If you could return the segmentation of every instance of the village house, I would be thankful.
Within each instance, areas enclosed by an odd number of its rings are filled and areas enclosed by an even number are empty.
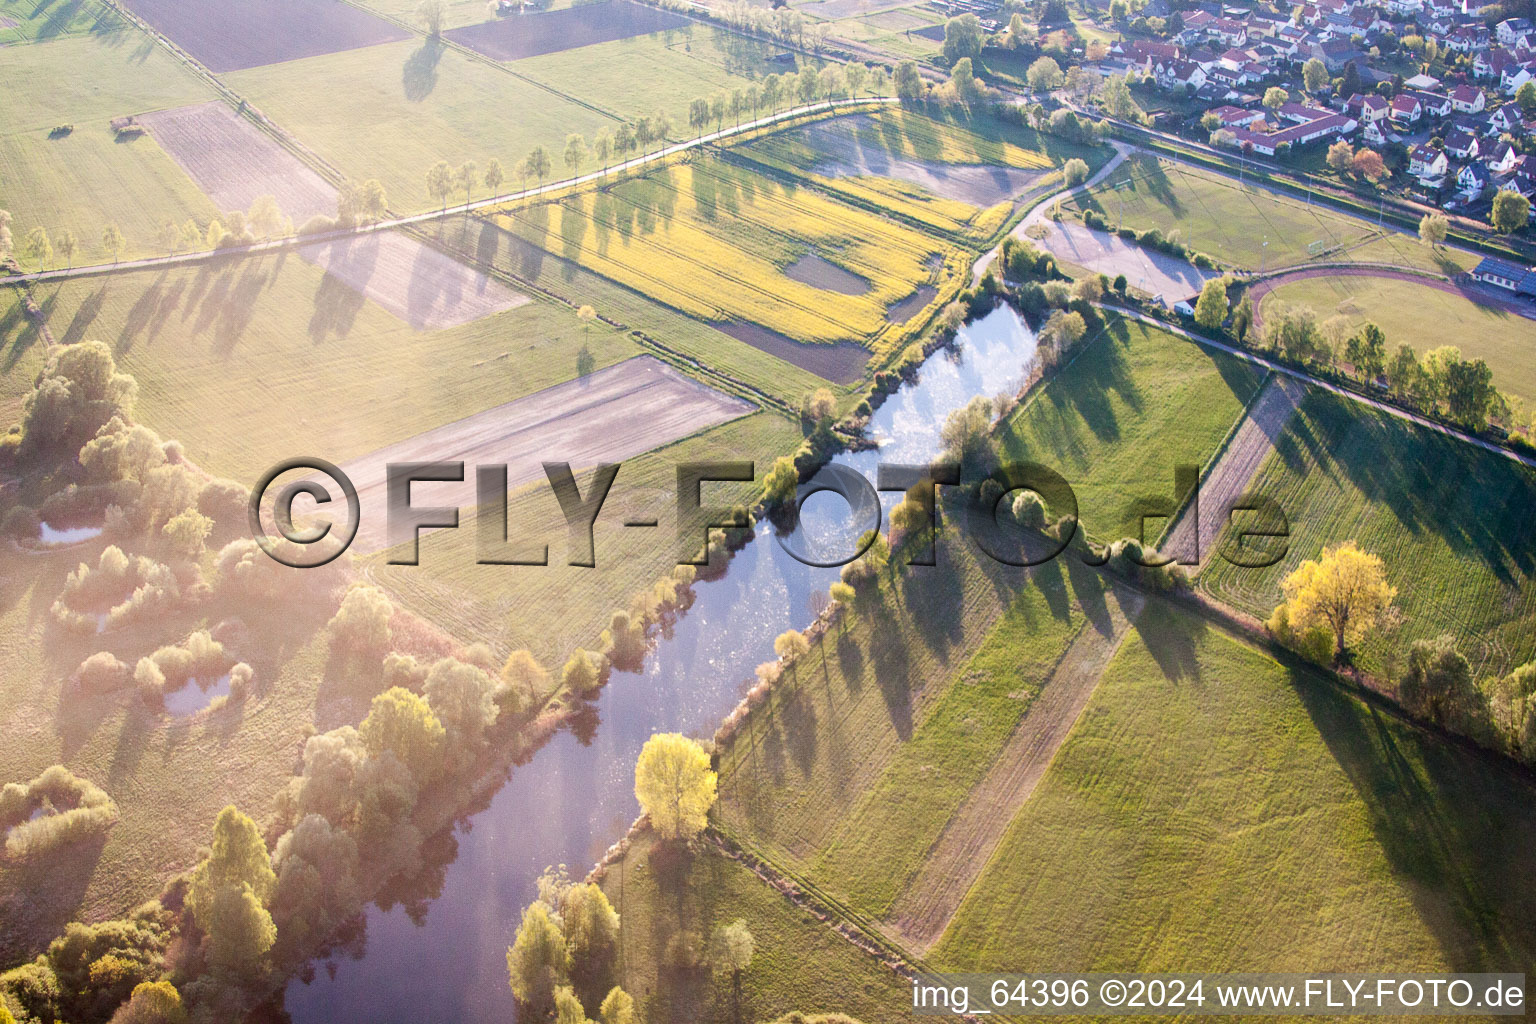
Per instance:
[[[1390,117],[1395,121],[1407,124],[1412,124],[1419,121],[1423,112],[1421,103],[1416,97],[1405,94],[1400,94],[1392,99],[1390,106]]]
[[[1440,188],[1443,184],[1450,165],[1446,154],[1427,145],[1418,145],[1410,152],[1409,171],[1422,185],[1428,188]]]
[[[1490,177],[1486,168],[1481,163],[1473,161],[1466,164],[1459,171],[1456,178],[1458,193],[1469,201],[1477,199],[1490,184]]]
[[[1444,140],[1445,152],[1458,160],[1466,160],[1476,157],[1479,153],[1479,140],[1472,134],[1460,128],[1449,133]]]
[[[1458,112],[1471,113],[1477,113],[1484,110],[1486,99],[1484,92],[1473,86],[1464,84],[1456,87],[1451,94],[1452,107]]]

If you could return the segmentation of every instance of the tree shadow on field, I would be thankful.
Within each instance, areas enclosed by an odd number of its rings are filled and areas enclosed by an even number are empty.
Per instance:
[[[68,327],[57,338],[58,344],[69,345],[85,340],[86,332],[99,316],[104,304],[107,292],[107,286],[103,284],[84,300],[77,309]]]
[[[435,90],[438,74],[437,69],[446,45],[439,39],[429,39],[406,60],[402,70],[402,86],[405,98],[410,102],[421,102]]]
[[[0,931],[0,956],[8,963],[20,963],[61,932],[69,922],[78,920],[87,887],[96,870],[109,833],[99,833],[77,841],[67,843],[31,861],[0,868],[0,913],[11,925]]]
[[[1289,682],[1334,759],[1349,779],[1364,808],[1376,840],[1420,918],[1437,939],[1450,971],[1524,970],[1536,955],[1536,939],[1527,924],[1536,912],[1536,887],[1529,886],[1530,852],[1536,845],[1536,819],[1529,814],[1536,792],[1530,777],[1496,755],[1430,734],[1340,690],[1303,667],[1292,666]]]
[[[1169,682],[1198,682],[1202,679],[1198,651],[1208,629],[1206,621],[1199,616],[1177,609],[1167,602],[1155,599],[1148,602],[1140,615],[1131,623],[1133,627]]]
[[[309,338],[317,345],[329,338],[344,338],[349,334],[364,303],[364,296],[328,271],[324,275],[315,294],[312,314],[308,327]]]

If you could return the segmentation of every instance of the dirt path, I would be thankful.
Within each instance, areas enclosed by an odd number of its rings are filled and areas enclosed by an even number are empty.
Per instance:
[[[905,947],[921,958],[943,934],[961,903],[982,872],[1016,814],[1028,800],[1091,697],[1101,675],[1142,606],[1144,599],[1139,593],[1112,589],[1107,624],[1086,624],[1057,665],[989,771],[950,820],[912,885],[899,897],[886,921]]]
[[[1253,401],[1215,466],[1201,483],[1198,498],[1198,535],[1195,528],[1197,516],[1186,507],[1161,549],[1165,555],[1197,562],[1201,569],[1208,562],[1217,538],[1226,522],[1229,504],[1244,492],[1263,462],[1274,449],[1275,442],[1290,420],[1306,391],[1301,381],[1288,376],[1270,376],[1259,396]]]

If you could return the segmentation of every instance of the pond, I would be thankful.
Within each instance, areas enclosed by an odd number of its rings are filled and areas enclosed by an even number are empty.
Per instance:
[[[229,695],[231,688],[231,675],[226,673],[216,678],[191,678],[176,690],[163,694],[163,704],[165,711],[174,716],[187,716],[203,710],[219,697]]]
[[[812,595],[825,592],[840,570],[805,566],[784,551],[765,522],[720,579],[695,584],[697,600],[636,673],[613,673],[580,737],[563,730],[513,773],[487,807],[455,830],[456,851],[437,893],[415,920],[403,907],[368,910],[362,956],[330,962],[307,983],[296,978],[285,990],[285,1007],[298,1024],[367,1020],[373,1024],[417,1024],[426,1020],[498,1024],[516,1019],[504,959],[524,906],[534,898],[536,877],[548,865],[564,863],[579,877],[639,814],[633,791],[633,764],[646,738],[661,730],[708,737],[739,699],[757,664],[774,659],[773,638],[788,628],[804,628],[813,620]],[[939,455],[941,424],[976,395],[989,396],[1021,386],[1035,351],[1035,335],[1011,309],[1003,308],[963,330],[958,352],[939,351],[923,365],[917,382],[890,396],[873,417],[869,432],[881,450],[841,454],[836,460],[873,478],[878,462],[925,463]],[[816,543],[836,547],[849,530],[846,509],[838,499],[808,501],[800,525]],[[901,497],[884,495],[888,507]]]
[[[102,534],[103,526],[83,526],[64,528],[56,528],[43,521],[39,527],[39,539],[44,545],[59,546],[77,543],[96,538]]]

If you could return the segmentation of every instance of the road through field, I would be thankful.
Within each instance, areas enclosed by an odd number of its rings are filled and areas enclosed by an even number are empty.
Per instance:
[[[1002,839],[1014,816],[1027,802],[1094,692],[1100,677],[1143,606],[1144,596],[1129,590],[1111,589],[1104,622],[1087,622],[1046,681],[987,774],[952,817],[911,885],[896,901],[887,920],[905,948],[923,957],[941,936]]]
[[[1240,496],[1270,453],[1306,392],[1306,387],[1301,381],[1282,375],[1272,375],[1250,407],[1211,471],[1200,484],[1197,517],[1187,506],[1160,549],[1166,556],[1198,563],[1203,568],[1211,556],[1216,540],[1226,523],[1229,504]]]
[[[703,385],[651,356],[641,356],[417,435],[347,463],[342,468],[356,485],[361,503],[361,523],[354,549],[363,552],[381,549],[387,540],[386,467],[393,462],[464,461],[464,482],[419,483],[412,488],[413,505],[475,508],[475,465],[507,464],[509,490],[544,479],[543,462],[568,462],[576,472],[603,462],[618,462],[754,411],[753,404]]]

